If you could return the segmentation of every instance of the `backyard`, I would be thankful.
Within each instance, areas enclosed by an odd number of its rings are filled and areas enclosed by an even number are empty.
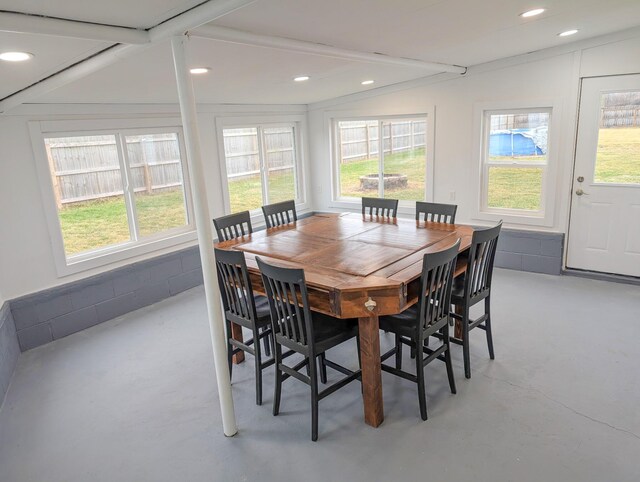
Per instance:
[[[122,195],[99,200],[70,204],[60,209],[60,220],[67,256],[130,240],[125,205]],[[614,128],[600,130],[595,178],[597,182],[626,183],[640,183],[640,128]],[[539,207],[542,168],[518,168],[500,167],[490,169],[489,205],[531,210]],[[141,237],[186,224],[182,189],[148,194],[136,194],[136,205]],[[406,200],[423,200],[425,174],[424,149],[416,149],[410,156],[406,153],[397,153],[385,156],[385,173],[403,173],[409,178],[407,187],[387,191],[386,196]],[[370,195],[377,196],[377,192],[360,190],[359,176],[378,172],[378,159],[374,158],[341,164],[340,172],[342,196],[359,197]],[[229,181],[229,195],[233,212],[256,209],[262,205],[262,190],[259,176]],[[293,171],[271,173],[269,177],[269,202],[275,202],[296,197]]]

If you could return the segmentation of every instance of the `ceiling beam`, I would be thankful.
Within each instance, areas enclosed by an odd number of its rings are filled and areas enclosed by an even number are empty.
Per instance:
[[[206,25],[188,32],[191,36],[221,41],[304,53],[321,56],[354,61],[423,69],[439,72],[446,72],[462,74],[466,73],[466,68],[461,66],[392,56],[376,53],[364,52],[336,47],[324,44],[317,43],[281,37],[256,34],[244,31],[218,26]]]
[[[0,101],[0,114],[4,114],[9,110],[55,89],[93,73],[120,59],[126,58],[140,52],[149,46],[177,35],[181,35],[190,30],[255,2],[257,0],[209,0],[209,1],[183,13],[153,28],[148,31],[150,42],[142,44],[117,44],[111,48],[63,70],[11,95]]]
[[[144,44],[150,41],[147,30],[115,26],[111,26],[87,22],[10,12],[0,12],[0,31],[7,32],[45,35],[126,44]]]

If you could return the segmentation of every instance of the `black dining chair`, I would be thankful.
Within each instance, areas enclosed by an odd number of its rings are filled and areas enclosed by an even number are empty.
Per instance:
[[[231,376],[233,365],[233,356],[241,351],[255,356],[256,398],[256,405],[262,405],[262,370],[274,364],[274,358],[263,361],[259,340],[272,337],[269,305],[266,297],[254,298],[251,281],[248,274],[244,253],[240,251],[225,250],[214,248],[218,278],[223,304],[225,318],[229,371]],[[232,322],[252,331],[252,338],[243,342],[234,339],[232,335]],[[269,345],[265,343],[265,349]]]
[[[252,227],[249,210],[237,213],[228,215],[212,219],[217,235],[218,241],[221,242],[252,234]]]
[[[252,225],[249,211],[243,211],[238,213],[227,215],[213,219],[213,223],[217,234],[218,241],[223,242],[253,234]],[[271,338],[267,337],[263,339],[265,355],[271,356],[271,349],[270,342]],[[266,298],[260,295],[254,295],[255,302],[259,304],[267,304]]]
[[[423,202],[418,201],[416,204],[416,221],[432,222],[452,224],[455,224],[455,218],[457,209],[457,205],[439,203]]]
[[[445,362],[451,393],[456,394],[456,389],[451,358],[449,337],[450,303],[452,284],[460,241],[459,239],[454,245],[445,250],[424,255],[418,298],[418,303],[401,313],[380,317],[380,328],[395,334],[395,347],[381,357],[382,362],[395,354],[395,367],[381,363],[382,370],[416,383],[418,387],[418,394],[421,418],[427,421],[427,411],[424,372],[426,365],[436,359]],[[422,352],[416,358],[416,375],[402,370],[402,347],[403,343],[411,348],[422,347]],[[425,341],[431,336],[437,336],[441,341],[440,345],[433,348],[426,346]]]
[[[362,199],[362,215],[389,217],[393,218],[397,217],[398,199],[387,199],[364,197]]]
[[[487,229],[474,230],[472,237],[465,274],[455,280],[451,300],[456,309],[451,316],[461,324],[462,332],[462,338],[451,337],[452,342],[463,346],[464,369],[466,378],[471,378],[470,357],[469,332],[477,327],[485,331],[490,359],[494,360],[494,354],[490,311],[491,287],[493,270],[496,250],[502,223],[502,220],[497,226]],[[484,312],[478,319],[470,319],[470,308],[484,300]]]
[[[295,223],[297,220],[297,214],[294,200],[290,200],[266,205],[262,207],[263,214],[265,219],[266,227],[269,228]]]
[[[269,264],[256,257],[261,272],[271,311],[272,330],[275,335],[275,369],[276,377],[273,407],[273,414],[278,415],[280,406],[282,382],[291,376],[311,386],[312,427],[312,440],[316,441],[318,437],[318,402],[327,396],[354,380],[361,378],[361,370],[352,371],[327,359],[325,355],[326,351],[346,341],[358,336],[358,327],[357,320],[342,320],[310,310],[306,282],[303,270],[278,267]],[[318,388],[318,367],[321,381],[326,384],[326,370],[327,366],[346,375],[339,381],[319,392]],[[282,346],[302,355],[304,359],[292,367],[283,363]],[[306,375],[299,372],[303,367],[307,367]],[[320,367],[316,362],[320,356]]]

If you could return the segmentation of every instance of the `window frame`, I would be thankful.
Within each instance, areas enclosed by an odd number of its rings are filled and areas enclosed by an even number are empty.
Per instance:
[[[361,203],[361,198],[341,196],[341,186],[339,162],[341,151],[341,146],[339,141],[338,128],[340,122],[361,121],[378,121],[379,134],[379,148],[382,148],[382,125],[385,121],[402,120],[422,120],[426,122],[425,139],[425,176],[424,197],[421,201],[433,202],[434,196],[434,156],[435,134],[435,121],[434,110],[407,114],[367,115],[357,115],[351,116],[333,115],[329,116],[330,151],[332,177],[331,201],[329,206],[333,208],[350,209],[360,209]],[[417,200],[399,200],[398,213],[403,214],[411,214],[415,212],[415,204]],[[379,170],[384,169],[383,162],[383,156],[379,156]],[[378,196],[382,188],[379,187]]]
[[[224,129],[256,128],[258,133],[258,145],[260,160],[260,175],[264,205],[265,194],[268,190],[268,169],[264,169],[264,162],[262,140],[260,133],[263,128],[294,127],[294,153],[295,161],[294,174],[298,196],[294,201],[298,212],[303,212],[309,209],[308,198],[307,174],[308,170],[307,162],[306,129],[306,117],[302,115],[288,114],[290,115],[262,116],[222,116],[215,119],[216,136],[218,149],[220,176],[223,198],[224,214],[231,214],[231,208],[224,141]],[[249,210],[253,226],[260,226],[265,225],[261,208]]]
[[[182,245],[191,244],[197,239],[195,228],[189,173],[182,127],[180,122],[175,119],[121,119],[103,120],[87,119],[89,120],[32,121],[28,123],[40,187],[42,201],[53,251],[53,256],[57,274],[61,277],[108,265],[131,258]],[[121,176],[123,176],[123,194],[131,240],[69,256],[65,250],[58,210],[56,205],[51,172],[45,146],[45,139],[60,137],[88,136],[92,135],[115,135]],[[187,221],[185,225],[147,236],[134,237],[137,219],[133,184],[127,181],[130,175],[128,155],[124,146],[127,136],[159,133],[176,133],[180,149],[185,206]]]
[[[475,187],[476,191],[476,203],[474,215],[474,219],[495,222],[502,220],[507,223],[523,225],[551,227],[553,225],[554,209],[557,191],[556,187],[557,179],[559,139],[561,122],[561,117],[560,101],[547,101],[531,101],[475,104],[474,113],[476,138],[474,150],[478,156]],[[523,114],[529,113],[547,113],[549,117],[546,163],[512,163],[488,162],[490,115]],[[541,167],[543,171],[540,198],[541,210],[535,211],[507,208],[494,208],[488,206],[488,180],[489,170],[491,166],[510,168],[522,168]]]

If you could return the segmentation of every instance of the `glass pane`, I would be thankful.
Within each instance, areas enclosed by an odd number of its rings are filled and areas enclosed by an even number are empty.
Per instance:
[[[488,207],[493,208],[518,209],[523,210],[538,211],[542,209],[541,200],[543,171],[543,167],[519,168],[513,168],[498,166],[489,166],[488,187]]]
[[[384,172],[384,197],[402,200],[425,200],[426,154],[426,120],[395,120],[391,122],[383,122],[383,136],[384,154],[383,158]]]
[[[263,205],[262,184],[260,169],[257,128],[235,128],[233,129],[224,129],[223,134],[231,213],[235,213],[241,211],[258,209]]]
[[[294,127],[279,127],[263,128],[263,135],[265,163],[267,171],[267,178],[268,186],[267,191],[268,203],[273,203],[293,199],[297,199],[296,178],[295,168],[296,162],[295,139]]]
[[[619,92],[603,94],[601,98],[601,116],[594,176],[595,182],[600,183],[635,184],[640,184],[640,92],[634,91],[632,92]]]
[[[340,145],[339,151],[340,185],[340,196],[345,197],[378,197],[379,162],[378,157],[378,120],[367,120],[363,121],[338,121],[338,137]]]
[[[125,137],[126,146],[133,185],[138,225],[139,236],[144,237],[163,232],[175,228],[185,226],[188,222],[184,191],[183,172],[179,141],[176,133],[161,133],[129,136]]]
[[[125,242],[131,239],[127,218],[122,181],[115,135],[103,135],[101,136],[83,136],[45,139],[45,144],[59,217],[66,256],[71,256]]]
[[[524,162],[529,163],[534,162],[547,163],[547,144],[549,120],[549,113],[541,112],[539,113],[502,114],[490,114],[489,119],[490,123],[488,161],[493,162]]]

